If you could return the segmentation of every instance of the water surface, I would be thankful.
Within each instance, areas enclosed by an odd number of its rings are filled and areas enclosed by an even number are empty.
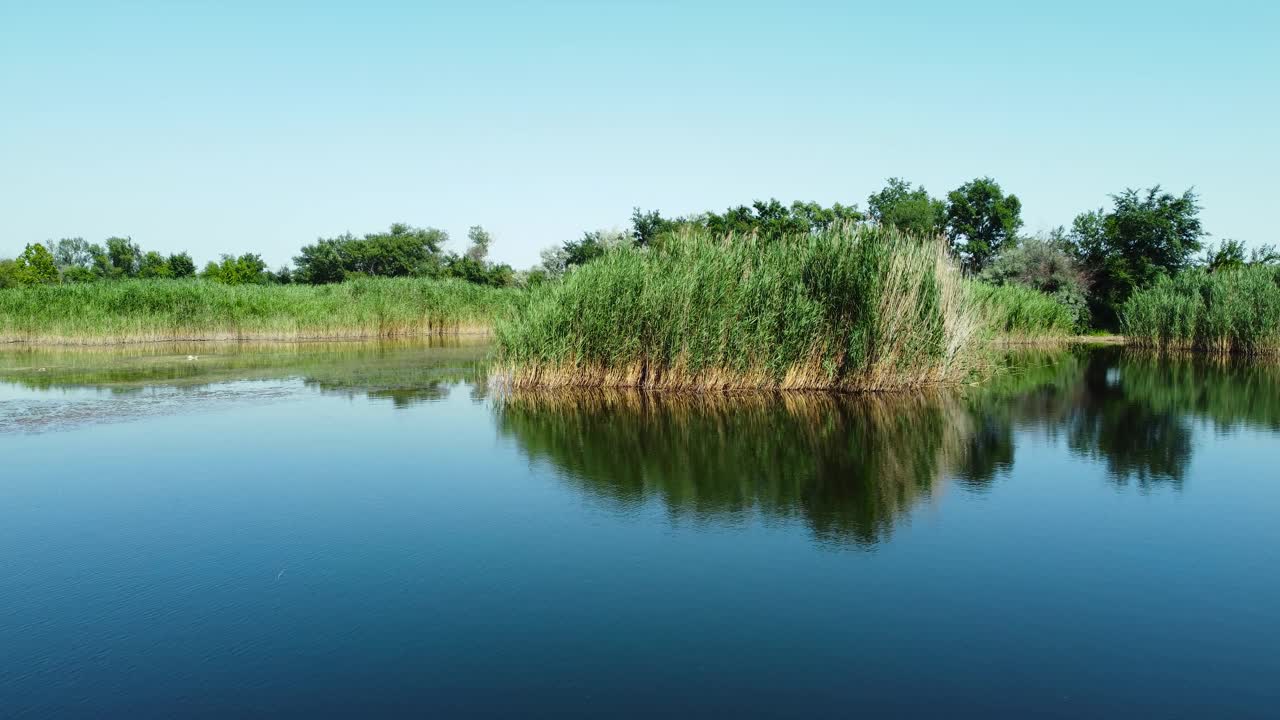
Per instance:
[[[560,393],[499,397],[487,386],[483,344],[440,341],[383,345],[143,346],[114,350],[9,348],[0,359],[0,691],[5,717],[223,717],[795,715],[1273,717],[1280,697],[1280,557],[1280,370],[1267,366],[1130,356],[1114,349],[1019,356],[992,382],[957,393],[870,397]]]

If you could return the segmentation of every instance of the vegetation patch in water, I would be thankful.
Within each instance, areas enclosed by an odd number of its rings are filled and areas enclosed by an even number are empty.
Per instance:
[[[550,386],[678,388],[687,389],[776,389],[889,390],[958,383],[968,377],[979,328],[960,273],[941,244],[921,241],[891,228],[844,225],[811,234],[768,239],[757,236],[716,237],[704,231],[679,232],[653,247],[616,249],[569,274],[562,282],[536,288],[517,312],[497,325],[502,382],[513,387]]]

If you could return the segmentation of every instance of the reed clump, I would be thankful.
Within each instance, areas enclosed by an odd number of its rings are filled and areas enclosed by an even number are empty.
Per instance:
[[[496,319],[516,305],[520,290],[485,287],[460,280],[404,279],[362,279],[334,285],[229,285],[199,280],[145,280],[38,286],[0,290],[0,341],[63,344],[99,344],[189,340],[214,341],[379,338],[489,331]]]
[[[1197,269],[1162,278],[1151,288],[1135,292],[1122,308],[1121,319],[1124,332],[1132,346],[1162,350],[1188,350],[1249,355],[1280,354],[1280,268],[1262,264],[1212,272]]]
[[[1042,342],[1068,339],[1078,331],[1076,320],[1069,308],[1050,295],[1035,289],[1015,284],[996,285],[972,280],[968,285],[968,297],[988,337],[1002,342]]]
[[[977,324],[960,274],[940,244],[922,241],[888,228],[845,225],[818,233],[771,239],[754,236],[715,237],[699,229],[668,236],[656,247],[618,249],[569,274],[562,282],[535,289],[525,303],[496,326],[501,382],[512,387],[628,387],[706,390],[755,389],[895,390],[958,383],[971,375]]]

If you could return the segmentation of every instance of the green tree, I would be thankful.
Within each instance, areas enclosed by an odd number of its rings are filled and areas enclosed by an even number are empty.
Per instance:
[[[989,262],[979,277],[984,281],[997,285],[1017,284],[1046,293],[1070,310],[1077,328],[1087,328],[1089,318],[1088,303],[1089,279],[1076,258],[1065,248],[1061,240],[1062,231],[1058,230],[1046,237],[1025,238],[1004,246],[1001,252]]]
[[[430,276],[438,274],[442,261],[440,248],[449,239],[446,232],[433,228],[416,228],[400,223],[391,226],[388,232],[367,234],[359,239],[349,233],[332,238],[322,238],[312,245],[304,246],[294,260],[299,281],[315,284],[340,281],[351,275],[359,275],[394,277],[413,276]]]
[[[1245,247],[1243,242],[1227,239],[1219,246],[1209,245],[1205,251],[1204,265],[1210,273],[1240,268],[1246,265]]]
[[[946,206],[946,234],[952,250],[962,257],[966,268],[971,272],[981,272],[991,258],[1000,252],[1003,246],[1016,238],[1016,233],[1022,225],[1020,200],[1013,194],[1005,195],[997,182],[988,177],[973,179],[949,193]]]
[[[644,212],[638,207],[634,207],[632,215],[632,229],[631,233],[633,244],[639,247],[643,247],[651,245],[662,235],[673,230],[679,225],[678,221],[663,218],[657,210]]]
[[[159,252],[153,251],[148,251],[143,254],[138,264],[137,277],[142,278],[166,278],[173,277],[167,260]]]
[[[81,238],[64,238],[59,240],[53,250],[55,261],[60,270],[75,267],[92,268],[94,258],[93,249],[95,247]]]
[[[202,274],[205,279],[230,285],[261,284],[268,282],[267,265],[258,254],[247,253],[237,257],[224,254],[220,263],[211,262],[207,264]]]
[[[59,274],[53,254],[42,244],[36,243],[27,245],[22,253],[16,260],[16,277],[19,283],[25,285],[50,284],[59,282]]]
[[[1112,196],[1113,208],[1109,212],[1102,210],[1080,214],[1074,221],[1071,236],[1074,251],[1093,280],[1094,290],[1090,303],[1094,321],[1108,327],[1116,327],[1118,309],[1135,290],[1149,287],[1160,277],[1174,274],[1188,267],[1194,254],[1200,251],[1205,234],[1199,216],[1200,206],[1194,190],[1189,189],[1180,195],[1172,195],[1157,186],[1144,191],[1129,189]]]
[[[106,254],[110,264],[108,274],[112,277],[134,277],[138,271],[142,255],[140,248],[128,238],[113,237],[106,239]]]
[[[196,267],[194,262],[190,255],[186,252],[170,254],[166,261],[169,271],[170,276],[179,279],[193,277],[196,272]]]
[[[477,262],[483,263],[487,257],[492,241],[492,236],[483,227],[476,225],[468,229],[468,239],[470,244],[465,254],[467,257]]]
[[[910,183],[900,178],[889,178],[885,188],[868,198],[869,217],[878,224],[894,227],[922,238],[933,238],[944,232],[946,225],[946,206],[942,201],[930,197],[923,186],[911,187]]]
[[[12,259],[0,259],[0,289],[5,289],[19,286],[22,284],[20,279],[16,261]]]

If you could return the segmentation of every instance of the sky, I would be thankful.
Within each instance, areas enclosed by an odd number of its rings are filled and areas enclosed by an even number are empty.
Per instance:
[[[1109,203],[1108,196],[1127,187],[1197,188],[1212,238],[1278,243],[1269,211],[1280,188],[1280,3],[1248,2],[817,2],[561,2],[78,2],[0,0],[0,257],[17,255],[28,242],[128,235],[146,249],[191,252],[199,263],[225,253],[258,252],[274,267],[320,236],[378,231],[395,222],[445,229],[461,251],[468,226],[481,224],[495,236],[491,257],[522,268],[537,263],[539,250],[599,228],[625,227],[634,206],[678,216],[768,198],[865,204],[889,176],[903,177],[939,196],[974,177],[990,176],[1022,200],[1026,231],[1047,230]]]

